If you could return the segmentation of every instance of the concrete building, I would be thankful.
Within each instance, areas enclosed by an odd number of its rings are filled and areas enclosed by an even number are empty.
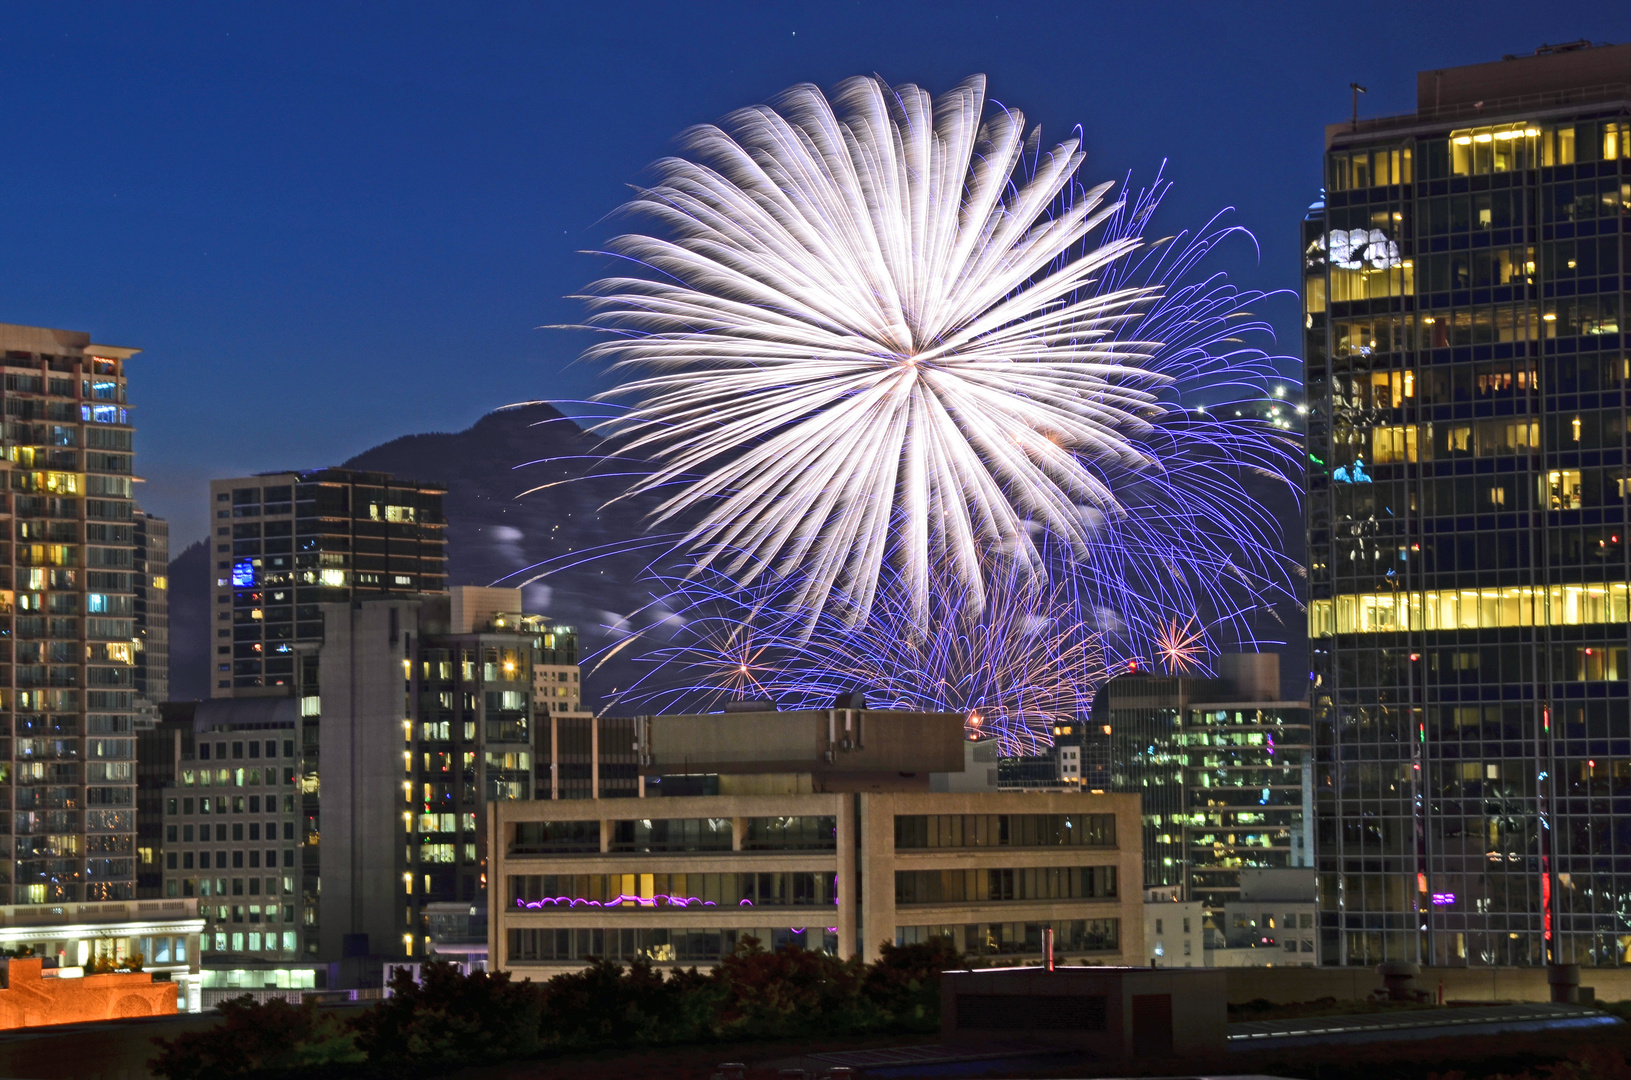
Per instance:
[[[1179,888],[1146,890],[1144,909],[1144,935],[1148,961],[1152,966],[1169,967],[1210,967],[1208,960],[1206,927],[1208,914],[1198,901],[1183,900]]]
[[[157,720],[157,705],[169,700],[169,611],[168,596],[169,528],[166,520],[137,507],[134,512],[134,537],[135,549],[133,569],[134,605],[134,685],[137,713],[150,723]]]
[[[1110,744],[1114,767],[1113,790],[1139,793],[1143,803],[1144,888],[1177,891],[1182,899],[1201,902],[1212,922],[1238,890],[1241,873],[1248,868],[1278,868],[1310,865],[1313,826],[1308,703],[1280,701],[1278,657],[1270,653],[1218,657],[1219,678],[1131,674],[1109,680],[1095,699],[1091,722]]]
[[[1631,367],[1625,335],[1627,207],[1631,207],[1631,45],[1593,47],[1584,41],[1482,64],[1419,73],[1414,113],[1333,123],[1325,129],[1325,192],[1302,223],[1308,433],[1307,522],[1321,885],[1323,956],[1327,963],[1369,965],[1387,961],[1479,966],[1631,963],[1623,909],[1631,890],[1631,842],[1620,800],[1631,788],[1631,639],[1625,402]]]
[[[1228,979],[1224,972],[1155,970],[1142,968],[1066,967],[1018,970],[946,972],[941,979],[941,1038],[947,1043],[1026,1045],[1039,1052],[1070,1050],[1100,1062],[1175,1057],[1216,1060],[1227,1053]]]
[[[317,645],[323,638],[322,605],[395,595],[435,594],[446,591],[446,541],[441,488],[399,480],[387,474],[340,469],[213,480],[210,484],[215,609],[214,697],[288,695],[299,680],[295,661],[301,645]]]
[[[136,890],[134,797],[132,439],[125,365],[136,349],[93,344],[87,333],[0,324],[4,419],[0,432],[0,472],[6,492],[0,505],[0,560],[0,724],[9,738],[0,741],[0,795],[9,800],[11,827],[0,843],[5,872],[0,878],[0,904],[53,904],[134,899]]]
[[[302,970],[293,985],[316,986],[316,956],[305,946],[316,917],[317,892],[314,881],[308,889],[304,865],[307,837],[302,790],[304,760],[299,743],[299,709],[295,698],[213,699],[199,703],[191,715],[164,720],[147,739],[162,739],[172,757],[171,782],[162,789],[162,895],[196,902],[203,924],[200,946],[206,965],[203,984],[207,990],[220,985],[215,973],[224,968],[253,969],[265,976],[249,985],[289,983],[288,969]]]
[[[935,774],[962,772],[965,758],[962,715],[836,709],[793,713],[748,712],[639,718],[633,721],[640,797],[493,803],[491,809],[491,966],[535,978],[583,965],[590,955],[688,965],[714,962],[751,936],[770,948],[792,943],[841,955],[875,956],[882,942],[913,943],[944,936],[969,955],[997,959],[1040,955],[1043,928],[1055,929],[1057,953],[1107,963],[1143,960],[1141,894],[1121,886],[1139,875],[1135,797],[1073,794],[952,792]]]
[[[1222,920],[1222,941],[1208,953],[1208,966],[1317,966],[1320,962],[1317,922],[1318,910],[1316,872],[1312,869],[1248,869],[1241,871],[1239,894],[1225,903]]]

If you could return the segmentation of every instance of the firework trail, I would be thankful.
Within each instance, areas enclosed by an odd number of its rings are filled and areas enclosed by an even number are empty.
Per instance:
[[[1052,725],[1080,720],[1107,671],[1100,638],[1081,618],[1068,589],[1028,573],[1011,560],[1006,568],[987,573],[986,603],[975,605],[966,591],[944,586],[930,589],[930,615],[935,634],[913,634],[915,614],[904,590],[887,580],[869,617],[857,628],[820,618],[808,634],[804,614],[773,593],[798,592],[797,583],[781,582],[745,591],[720,572],[658,582],[661,603],[670,607],[680,600],[687,618],[683,631],[644,657],[654,668],[652,676],[631,688],[623,700],[659,706],[681,702],[706,709],[736,699],[770,700],[783,710],[829,708],[837,695],[863,688],[870,707],[958,713],[966,717],[970,734],[1000,737],[1004,754],[1033,753],[1050,744]]]

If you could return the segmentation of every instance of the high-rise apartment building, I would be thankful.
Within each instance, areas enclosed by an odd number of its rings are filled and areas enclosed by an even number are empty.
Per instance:
[[[210,485],[215,638],[212,697],[288,695],[297,681],[296,656],[302,643],[314,646],[323,639],[321,605],[387,596],[445,592],[447,585],[445,520],[442,511],[443,488],[400,480],[386,474],[339,469],[214,480]]]
[[[135,548],[133,572],[134,602],[134,687],[139,711],[156,720],[157,705],[169,699],[169,619],[168,596],[169,532],[168,521],[137,507],[134,512],[133,524]]]
[[[1309,210],[1302,229],[1308,419],[1308,516],[1322,949],[1325,963],[1370,964],[1393,959],[1455,965],[1622,964],[1630,962],[1631,836],[1625,828],[1631,785],[1631,716],[1628,701],[1627,389],[1631,367],[1624,331],[1631,270],[1631,45],[1593,47],[1583,42],[1487,64],[1419,73],[1415,113],[1331,124],[1326,130],[1325,195]]]
[[[1281,700],[1278,658],[1276,654],[1237,654],[1218,657],[1219,678],[1133,673],[1110,679],[1094,697],[1092,726],[1109,745],[1111,791],[1140,794],[1142,801],[1144,888],[1202,904],[1213,931],[1226,903],[1238,896],[1243,869],[1279,869],[1310,866],[1313,807],[1308,703]]]
[[[0,472],[7,474],[0,519],[6,532],[0,548],[0,722],[9,750],[0,751],[0,790],[12,812],[10,835],[0,841],[6,867],[0,902],[23,904],[135,899],[132,641],[133,637],[132,428],[126,397],[125,362],[138,350],[93,344],[87,333],[0,324],[3,418],[0,430]]]

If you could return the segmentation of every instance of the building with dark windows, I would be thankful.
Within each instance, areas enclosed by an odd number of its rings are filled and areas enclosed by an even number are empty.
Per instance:
[[[386,596],[445,592],[447,587],[445,520],[442,511],[443,489],[396,479],[389,475],[335,468],[303,473],[280,473],[210,482],[215,640],[212,697],[289,694],[296,681],[295,659],[300,643],[318,643],[323,635],[320,605]]]
[[[3,424],[0,430],[0,522],[6,533],[0,548],[0,700],[0,795],[8,800],[10,828],[1,840],[0,904],[67,904],[136,898],[133,667],[134,605],[132,516],[132,425],[126,395],[126,362],[138,349],[95,345],[86,333],[0,324]]]
[[[1143,962],[1142,893],[1130,884],[1138,876],[1137,800],[1124,795],[958,791],[943,776],[965,768],[963,715],[836,708],[789,713],[747,711],[632,719],[640,782],[637,797],[493,802],[490,808],[489,966],[534,979],[585,966],[595,957],[685,966],[714,964],[752,937],[769,950],[790,944],[838,955],[876,957],[880,943],[913,944],[943,937],[962,953],[999,961],[1041,957],[1044,931],[1051,928],[1059,956],[1099,964]]]
[[[276,986],[310,987],[335,973],[343,985],[377,985],[383,963],[424,958],[447,911],[486,907],[487,807],[492,802],[530,799],[550,785],[544,750],[555,735],[535,691],[538,666],[575,670],[575,642],[539,616],[521,613],[521,590],[456,587],[445,594],[389,596],[322,606],[323,640],[301,647],[293,694],[207,700],[176,744],[175,783],[164,791],[164,896],[198,899],[204,920],[205,990],[232,987],[243,973],[260,972]]]
[[[134,687],[138,710],[148,721],[157,721],[157,705],[169,700],[169,612],[168,595],[169,527],[167,521],[137,507],[134,511],[134,535],[135,549],[133,571],[134,605]]]
[[[1624,335],[1631,183],[1631,45],[1593,47],[1583,42],[1481,65],[1419,73],[1415,113],[1331,124],[1326,130],[1326,191],[1303,222],[1310,588],[1321,946],[1324,963],[1367,965],[1389,960],[1455,965],[1627,964],[1631,947],[1631,818],[1631,717],[1628,713],[1627,397],[1631,360]]]
[[[1217,658],[1217,678],[1133,672],[1109,680],[1095,697],[1092,725],[1109,744],[1110,790],[1140,795],[1142,801],[1143,887],[1181,902],[1199,902],[1205,914],[1208,945],[1221,944],[1223,907],[1239,895],[1243,871],[1310,867],[1313,808],[1308,703],[1281,700],[1277,654],[1227,654]]]

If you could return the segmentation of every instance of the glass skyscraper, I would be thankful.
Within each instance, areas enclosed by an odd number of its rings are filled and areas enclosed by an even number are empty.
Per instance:
[[[1325,194],[1307,213],[1302,234],[1308,416],[1308,519],[1318,853],[1323,962],[1367,965],[1391,959],[1453,965],[1624,964],[1631,960],[1631,716],[1628,712],[1627,399],[1631,360],[1622,335],[1631,251],[1631,47],[1576,44],[1475,66],[1420,73],[1416,113],[1332,124],[1326,131]]]

